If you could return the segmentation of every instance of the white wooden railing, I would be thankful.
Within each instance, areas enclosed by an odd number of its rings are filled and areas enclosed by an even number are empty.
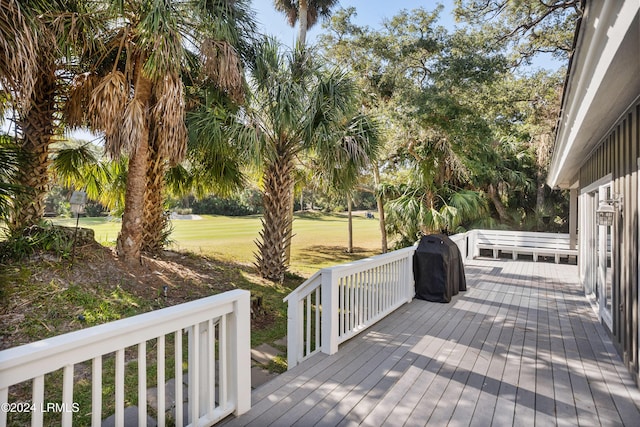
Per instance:
[[[288,367],[292,368],[303,360],[320,351],[329,354],[337,353],[338,345],[357,334],[386,316],[403,304],[411,301],[414,295],[414,285],[412,263],[415,246],[343,265],[321,269],[285,298],[288,303]]]
[[[538,261],[538,256],[553,256],[556,263],[559,263],[561,257],[578,257],[578,252],[577,247],[572,247],[569,233],[554,233],[521,231],[499,230],[473,230],[467,233],[473,249],[468,255],[473,258],[480,256],[480,250],[485,249],[490,250],[494,258],[498,258],[501,253],[510,253],[513,260],[517,260],[519,255],[531,255],[534,261]]]
[[[233,413],[238,415],[250,410],[250,300],[248,291],[236,290],[218,295],[62,335],[0,352],[0,426],[6,426],[8,413],[12,409],[30,412],[32,426],[43,426],[44,408],[59,412],[57,421],[47,420],[48,424],[71,426],[75,412],[91,413],[91,425],[100,427],[103,417],[103,362],[109,357],[115,357],[115,426],[124,426],[125,392],[125,369],[130,370],[129,358],[137,362],[137,392],[138,420],[147,420],[147,363],[156,365],[158,426],[165,426],[165,412],[170,409],[165,406],[165,357],[175,360],[173,371],[175,375],[175,426],[183,425],[183,400],[187,398],[187,414],[190,425],[210,425]],[[79,403],[74,401],[74,372],[91,372],[91,408],[79,407]],[[45,400],[45,375],[58,370],[62,370],[62,399],[53,405]],[[8,394],[11,387],[25,382],[32,382],[31,397],[20,402]],[[183,396],[183,370],[186,355],[188,383],[187,396]],[[182,338],[186,330],[187,340]],[[46,387],[50,387],[48,375]]]
[[[347,340],[383,318],[405,303],[411,301],[414,295],[413,260],[414,246],[352,263],[323,269],[317,272],[284,299],[288,304],[288,367],[292,368],[305,359],[318,352],[333,354],[337,351],[339,344]],[[468,232],[449,236],[459,249],[464,263],[479,255],[479,247],[481,242],[477,236],[485,230],[472,230]],[[510,236],[514,243],[510,248],[524,253],[526,248],[521,248],[529,235],[542,233],[513,232],[500,232]],[[569,241],[569,234],[553,234],[554,240]],[[537,252],[544,253],[560,253],[560,249],[555,248],[549,249],[545,247]],[[542,239],[530,239],[542,247]],[[487,236],[493,232],[484,232]]]

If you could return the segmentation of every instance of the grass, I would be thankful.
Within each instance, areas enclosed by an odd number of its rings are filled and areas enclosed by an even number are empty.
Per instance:
[[[302,276],[308,276],[321,268],[377,254],[380,249],[380,235],[378,221],[365,218],[362,214],[354,217],[353,223],[355,254],[347,254],[347,216],[338,214],[296,213],[293,228],[291,271]],[[255,241],[261,228],[260,216],[229,217],[212,215],[202,215],[202,220],[172,220],[174,230],[170,237],[173,242],[171,248],[183,251],[187,251],[245,264],[254,262]],[[80,218],[80,226],[94,229],[96,240],[106,245],[114,245],[120,228],[120,222],[101,218]],[[75,226],[75,219],[56,219],[54,223],[69,226]]]
[[[379,252],[379,236],[378,221],[367,219],[363,216],[355,216],[353,221],[355,253],[347,254],[347,219],[345,215],[333,214],[305,213],[295,215],[290,273],[283,284],[263,280],[254,272],[251,264],[254,260],[255,242],[262,225],[259,216],[237,217],[203,215],[201,220],[173,220],[172,249],[182,252],[187,256],[202,255],[213,260],[217,259],[231,264],[220,263],[215,268],[228,273],[235,286],[250,291],[253,298],[262,297],[264,308],[272,317],[269,322],[252,330],[251,347],[264,343],[272,343],[287,334],[287,308],[282,299],[310,275],[321,268],[374,255]],[[91,326],[161,308],[162,298],[143,299],[114,284],[72,284],[64,285],[56,280],[37,284],[38,268],[66,269],[68,262],[59,263],[46,261],[47,266],[34,267],[21,264],[0,268],[0,299],[7,301],[23,301],[33,308],[11,314],[22,317],[20,332],[34,341],[59,334],[61,330]],[[81,413],[74,414],[74,424],[83,425],[89,422],[91,402],[90,370],[87,364],[76,365],[76,382],[73,399],[81,405]],[[108,246],[114,245],[121,223],[103,218],[80,218],[80,226],[93,229],[97,241]],[[103,418],[113,412],[113,356],[104,358],[103,373]],[[135,355],[127,363],[127,373],[126,404],[137,404],[136,367]],[[60,384],[61,372],[57,371],[47,375],[47,402],[59,402],[61,394]],[[149,342],[148,387],[154,386],[156,365],[154,344]],[[286,357],[277,357],[267,367],[274,372],[286,371]],[[12,414],[7,425],[21,425],[29,421],[20,414]],[[10,392],[12,399],[28,400],[27,388]],[[54,224],[75,226],[76,219],[55,219]],[[45,425],[56,425],[59,419],[53,414],[46,414]],[[171,378],[173,361],[167,360],[167,378]],[[0,335],[15,333],[0,325]]]

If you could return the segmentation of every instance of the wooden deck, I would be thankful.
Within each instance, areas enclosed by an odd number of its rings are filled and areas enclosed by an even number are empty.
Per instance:
[[[476,261],[466,265],[468,289],[447,305],[414,300],[355,338],[341,345],[339,352],[331,357],[320,353],[254,391],[251,412],[227,422],[224,426],[308,426],[317,425],[416,426],[420,425],[481,426],[619,425],[640,426],[640,393],[614,349],[607,335],[577,284],[577,266],[519,261]]]

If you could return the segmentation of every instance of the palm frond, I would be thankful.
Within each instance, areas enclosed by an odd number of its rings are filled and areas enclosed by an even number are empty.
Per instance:
[[[11,200],[18,194],[23,193],[26,189],[21,186],[16,184],[15,177],[19,171],[21,163],[20,161],[21,155],[20,147],[16,144],[14,140],[6,135],[0,135],[0,220],[6,220],[8,216],[11,205]]]
[[[120,133],[123,123],[123,118],[129,97],[129,85],[124,74],[119,71],[114,71],[103,77],[99,84],[92,91],[89,106],[89,122],[92,130],[105,133],[105,148],[108,153],[115,157],[119,156],[122,151],[123,143]]]
[[[83,73],[75,76],[68,91],[67,100],[64,105],[64,115],[67,126],[72,129],[82,127],[88,124],[88,108],[90,104],[93,91],[96,87],[99,81],[99,77],[92,73]]]
[[[130,154],[135,153],[143,137],[143,132],[145,132],[145,115],[144,106],[140,100],[134,97],[128,104],[125,110],[124,115],[123,126],[121,130],[121,136],[119,141],[122,145],[118,147],[106,147],[109,153],[120,152],[126,152]]]
[[[209,38],[204,40],[200,48],[202,58],[204,75],[212,81],[238,103],[242,103],[244,96],[244,89],[243,72],[239,56],[237,51],[231,44],[224,40],[214,40]]]
[[[35,33],[25,17],[19,1],[14,0],[0,1],[0,86],[7,88],[16,95],[15,99],[17,107],[26,111],[30,106],[29,101],[35,82],[38,65],[37,61],[38,41]]]
[[[159,146],[162,150],[161,156],[170,159],[173,165],[179,163],[185,156],[187,145],[187,129],[185,123],[185,113],[184,88],[182,81],[175,75],[168,75],[160,83],[156,85],[156,92],[157,101],[153,108],[152,113],[155,125],[156,138],[162,142]]]

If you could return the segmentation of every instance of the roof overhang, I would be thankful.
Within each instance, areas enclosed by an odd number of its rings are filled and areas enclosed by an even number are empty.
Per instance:
[[[640,0],[635,0],[621,1],[588,1],[575,40],[575,51],[569,67],[556,134],[555,146],[547,181],[550,187],[569,188],[576,182],[580,168],[623,113],[640,94]]]

